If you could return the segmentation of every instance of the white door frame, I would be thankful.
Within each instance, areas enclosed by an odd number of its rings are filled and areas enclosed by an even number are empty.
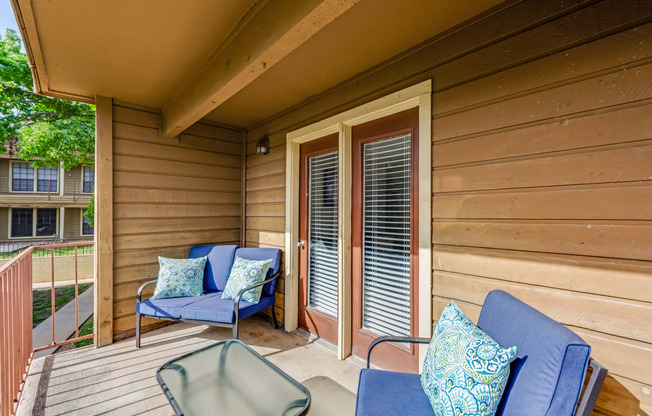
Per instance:
[[[338,358],[343,359],[351,354],[351,221],[352,145],[352,127],[415,107],[419,108],[419,135],[418,139],[419,153],[419,192],[418,211],[419,215],[418,240],[419,253],[418,270],[419,303],[418,318],[418,336],[430,337],[432,322],[432,282],[431,249],[432,213],[431,209],[432,187],[431,155],[432,149],[431,133],[432,113],[431,109],[432,91],[431,79],[291,132],[287,133],[286,162],[285,278],[285,331],[292,331],[298,328],[298,254],[296,245],[299,239],[300,145],[330,134],[339,133],[339,191],[338,272],[340,277],[338,288]],[[420,363],[425,356],[425,348],[420,348]]]

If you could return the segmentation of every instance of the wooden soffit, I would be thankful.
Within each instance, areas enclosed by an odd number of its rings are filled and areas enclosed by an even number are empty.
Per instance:
[[[137,0],[90,1],[86,0],[47,1],[10,0],[30,59],[36,92],[45,95],[93,103],[95,96],[104,96],[160,110],[162,134],[175,136],[201,118],[237,127],[248,128],[311,99],[427,40],[503,4],[503,0],[452,1],[392,0]]]

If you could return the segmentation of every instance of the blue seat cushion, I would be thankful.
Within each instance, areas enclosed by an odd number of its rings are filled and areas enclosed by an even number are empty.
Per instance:
[[[552,415],[573,415],[583,384],[590,355],[590,347],[577,334],[514,297],[503,291],[496,290],[488,293],[477,325],[503,346],[516,346],[518,354],[511,366],[511,374],[496,415],[503,416],[513,416],[529,414]]]
[[[272,259],[272,262],[266,276],[265,280],[266,280],[277,274],[281,269],[281,261],[282,253],[280,249],[266,248],[238,248],[235,253],[235,256],[251,260],[263,260]],[[262,296],[270,296],[274,295],[277,278],[275,280],[264,285],[262,291]]]
[[[365,415],[369,416],[388,415],[434,415],[433,409],[421,385],[419,374],[413,374],[393,372],[370,369],[363,369],[360,374],[356,407],[356,416]]]
[[[137,310],[140,314],[150,316],[161,318],[169,318],[193,320],[226,323],[233,323],[235,318],[234,311],[234,301],[221,298],[222,291],[209,292],[201,296],[191,297],[183,297],[149,300],[142,301],[137,303]],[[245,318],[266,308],[273,305],[275,301],[275,296],[263,296],[258,304],[251,304],[242,300],[239,305],[240,315],[240,319]]]
[[[216,246],[198,246],[192,247],[189,254],[189,258],[194,258],[207,257],[207,262],[204,271],[204,291],[223,291],[226,285],[235,256],[233,255],[238,247],[237,245],[218,245]]]

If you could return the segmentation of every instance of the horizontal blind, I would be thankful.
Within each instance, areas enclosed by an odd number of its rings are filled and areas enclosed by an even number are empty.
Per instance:
[[[410,335],[410,199],[411,135],[407,134],[369,143],[363,145],[363,320],[363,327],[379,334],[392,335]]]
[[[337,313],[338,254],[337,246],[338,240],[338,151],[308,158],[309,172],[309,272],[308,305],[313,308],[323,313],[336,317]]]

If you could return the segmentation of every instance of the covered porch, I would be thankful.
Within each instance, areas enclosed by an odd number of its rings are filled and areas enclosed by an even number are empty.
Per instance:
[[[12,0],[39,93],[96,104],[95,334],[97,350],[74,351],[32,365],[22,402],[49,414],[88,409],[98,413],[171,413],[151,374],[166,359],[229,336],[230,330],[166,324],[159,320],[143,319],[145,349],[134,350],[137,289],[158,275],[158,256],[184,258],[194,245],[226,244],[283,249],[283,272],[276,286],[276,314],[284,330],[273,329],[270,310],[243,323],[242,339],[300,381],[313,386],[315,414],[349,414],[364,346],[355,340],[361,308],[359,220],[360,158],[355,148],[359,127],[412,110],[416,112],[411,170],[409,265],[407,323],[409,335],[430,337],[443,308],[452,300],[476,323],[486,294],[498,288],[510,293],[578,333],[592,348],[592,356],[610,369],[595,411],[596,415],[652,415],[652,169],[652,14],[649,0],[507,1],[401,1],[356,0],[192,2],[181,7],[175,2],[39,2]],[[337,179],[334,300],[329,339],[318,345],[293,331],[315,328],[303,322],[300,251],[302,215],[302,148],[328,136],[335,142]],[[137,374],[120,364],[149,357]],[[118,386],[134,382],[143,388],[137,392]],[[414,353],[421,363],[425,349],[416,349]]]

